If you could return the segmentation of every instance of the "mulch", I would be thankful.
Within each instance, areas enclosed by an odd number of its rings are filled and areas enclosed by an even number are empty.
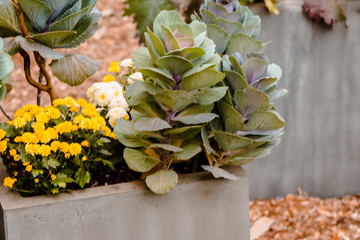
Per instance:
[[[283,198],[256,200],[250,200],[250,215],[252,239],[268,240],[273,239],[282,239],[289,240],[293,239],[360,240],[360,195],[337,198],[322,199],[314,197],[308,197],[303,193],[297,196],[290,194]],[[82,85],[77,87],[70,87],[55,79],[54,84],[58,90],[60,97],[71,96],[76,98],[81,97],[86,97],[86,89],[97,81],[101,81],[106,72],[109,65],[112,61],[120,61],[131,56],[131,52],[138,46],[138,40],[135,36],[136,30],[131,18],[122,16],[124,11],[124,0],[99,0],[96,7],[104,13],[98,32],[86,43],[74,50],[67,50],[61,52],[73,52],[86,55],[99,61],[100,67],[97,73]],[[13,91],[2,101],[2,105],[10,115],[26,104],[36,104],[36,89],[30,87],[23,76],[21,56],[14,56],[15,69],[12,74],[10,82],[13,86]],[[43,106],[50,104],[48,96],[43,93]],[[6,121],[5,117],[0,113],[0,122]]]

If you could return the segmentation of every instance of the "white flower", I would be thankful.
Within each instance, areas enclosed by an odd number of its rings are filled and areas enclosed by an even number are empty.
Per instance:
[[[123,59],[125,60],[121,61],[120,66],[124,68],[130,67],[133,66],[133,62],[131,58],[126,58],[128,59]]]
[[[119,107],[124,109],[127,110],[128,110],[129,105],[128,104],[122,94],[119,96],[118,96],[111,100],[110,104],[109,105],[110,108],[115,108]]]
[[[109,118],[109,123],[113,128],[115,125],[115,120],[118,119],[124,118],[128,115],[126,110],[125,109],[120,107],[115,107],[117,108],[111,108],[108,113],[107,112],[106,118]]]
[[[128,84],[130,85],[134,83],[136,81],[134,80],[138,80],[142,81],[143,80],[143,76],[142,73],[138,72],[133,73],[135,74],[130,75],[128,79],[127,80]]]
[[[89,98],[89,101],[93,104],[101,107],[105,107],[109,105],[112,100],[117,97],[123,95],[122,93],[123,89],[121,85],[117,82],[97,82],[99,83],[95,83],[88,89],[87,94]]]

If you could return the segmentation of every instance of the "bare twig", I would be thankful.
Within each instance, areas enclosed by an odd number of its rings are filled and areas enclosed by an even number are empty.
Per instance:
[[[12,119],[10,117],[3,108],[1,104],[0,105],[0,109],[7,119],[11,121]]]

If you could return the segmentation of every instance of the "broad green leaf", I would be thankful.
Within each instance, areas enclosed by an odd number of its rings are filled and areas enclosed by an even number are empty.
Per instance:
[[[199,66],[195,66],[195,67],[187,71],[183,74],[182,78],[185,78],[194,74],[197,73],[201,72],[207,69],[211,69],[215,67],[217,65],[215,64],[209,63],[211,64],[203,64]]]
[[[184,24],[184,22],[180,14],[176,11],[161,11],[156,17],[156,18],[153,23],[153,26],[154,32],[160,39],[164,37],[162,34],[162,26],[167,27],[168,27],[173,24],[177,23]]]
[[[132,54],[132,58],[134,63],[134,65],[137,69],[152,68],[156,68],[156,65],[154,64],[149,52],[148,48],[143,47],[139,47],[135,49]]]
[[[196,66],[201,66],[202,64],[206,64],[208,60],[214,57],[217,57],[220,61],[220,57],[216,55],[214,55],[215,49],[216,46],[212,40],[208,38],[205,39],[205,40],[199,47],[203,49],[205,53],[204,55],[198,58],[197,58],[192,61],[195,67]]]
[[[168,52],[173,51],[179,49],[180,49],[180,47],[172,32],[167,28],[163,26],[161,26],[163,39],[165,46],[165,47]]]
[[[114,132],[116,137],[124,146],[136,148],[137,147],[146,147],[150,145],[152,141],[148,140],[149,136],[148,136],[142,132],[136,131],[134,127],[134,123],[133,122],[121,119],[117,119],[119,120],[116,120],[116,125],[114,128]]]
[[[72,1],[66,0],[42,0],[42,2],[46,4],[46,5],[50,7],[53,12],[53,15],[51,19],[54,19],[61,14],[62,11],[68,7],[69,7]]]
[[[282,71],[280,67],[276,64],[269,64],[267,70],[266,77],[275,78],[278,80],[280,79],[282,75]]]
[[[75,181],[71,178],[66,175],[68,174],[62,173],[58,173],[57,175],[56,173],[56,178],[53,180],[51,182],[52,185],[57,186],[61,188],[65,188],[67,184],[67,183],[71,183]]]
[[[50,59],[55,59],[53,60],[59,59],[64,57],[64,55],[55,51],[52,49],[46,46],[45,45],[30,41],[20,36],[19,36],[14,40],[17,41],[19,45],[20,43],[21,48],[28,52],[30,52],[37,51],[43,58]]]
[[[270,104],[269,99],[266,94],[262,92],[251,87],[247,87],[242,90],[239,90],[235,91],[234,96],[235,101],[238,108],[238,110],[242,115],[243,117],[250,116],[255,112],[258,111],[265,111],[269,109],[270,108]]]
[[[153,95],[157,93],[157,92],[161,90],[158,86],[150,82],[140,81],[139,81],[132,84],[126,88],[126,99],[129,105],[131,106],[138,105],[144,102],[144,101],[148,101],[151,99],[153,99],[151,95]]]
[[[171,157],[174,160],[183,160],[185,161],[190,159],[200,152],[201,152],[201,148],[199,145],[193,144],[189,144],[182,147],[183,151],[172,154]]]
[[[233,181],[239,180],[239,177],[230,173],[227,171],[221,168],[217,167],[210,166],[206,165],[202,165],[202,168],[207,171],[211,173],[215,178],[222,178],[230,180],[235,180]]]
[[[150,171],[156,164],[160,160],[143,152],[139,150],[129,148],[125,148],[124,153],[124,158],[129,168],[134,171],[141,172],[145,172]]]
[[[157,59],[155,63],[159,66],[165,69],[171,73],[174,78],[180,78],[180,75],[186,71],[193,68],[194,66],[190,61],[185,58],[178,56],[165,56]]]
[[[154,33],[149,30],[145,33],[145,37],[146,45],[148,49],[152,59],[155,62],[159,57],[163,57],[165,54],[165,50],[164,46],[160,40]]]
[[[281,97],[288,93],[288,90],[287,90],[283,88],[281,89],[280,89],[271,93],[269,96],[270,103],[273,104],[277,102]]]
[[[75,175],[75,181],[82,189],[85,185],[85,184],[89,183],[91,178],[91,176],[90,172],[83,170],[85,169],[79,168]]]
[[[168,151],[175,152],[181,152],[184,150],[181,148],[177,147],[173,145],[167,144],[152,144],[147,148],[160,148]]]
[[[98,62],[86,56],[77,54],[72,54],[70,55],[65,55],[65,57],[58,60],[53,60],[50,65],[53,73],[59,80],[66,83],[71,86],[76,86],[82,84],[85,80],[93,75],[97,70],[99,66]]]
[[[56,31],[52,32],[49,32],[37,34],[35,34],[28,38],[32,39],[37,42],[47,46],[51,48],[56,48],[62,45],[64,45],[68,43],[75,37],[76,33],[75,31]]]
[[[187,140],[192,138],[198,134],[201,130],[203,127],[203,125],[200,125],[196,126],[189,126],[177,128],[175,128],[165,132],[166,135],[170,136],[170,138],[175,139],[182,139]]]
[[[196,21],[192,21],[190,24],[190,26],[192,30],[194,38],[195,40],[198,37],[200,37],[205,33],[206,36],[207,29],[207,25],[203,22]],[[198,40],[199,45],[205,40],[205,36],[204,35],[202,42],[200,38]]]
[[[56,168],[60,166],[61,164],[58,160],[50,158],[47,162],[47,165],[52,168]]]
[[[159,171],[146,177],[145,181],[147,185],[151,190],[152,191],[157,194],[164,194],[169,192],[177,185],[178,181],[178,176],[176,172],[172,170],[159,170]]]
[[[241,32],[243,28],[243,24],[239,22],[234,22],[228,21],[222,18],[221,18],[213,21],[212,23],[218,26],[222,29],[230,36],[234,35],[235,34],[241,33]]]
[[[14,65],[11,59],[10,55],[4,52],[0,52],[0,82],[10,74],[14,67]]]
[[[82,5],[82,1],[77,1],[72,7],[65,11],[65,13],[64,13],[58,18],[61,19],[65,18],[65,17],[70,15],[81,10]]]
[[[171,90],[163,90],[158,92],[154,96],[157,101],[158,101],[164,106],[169,109],[176,112],[180,111],[194,102],[194,98],[193,95],[187,92],[178,90],[177,91]]]
[[[87,41],[90,37],[94,35],[100,25],[98,23],[101,18],[101,14],[95,7],[94,9],[90,14],[90,15],[81,20],[76,26],[73,30],[76,32],[76,35],[73,37],[71,42],[63,45],[59,46],[59,48],[74,48]]]
[[[158,104],[153,101],[149,101],[149,100],[145,102],[144,102],[141,104],[134,106],[132,106],[133,109],[148,117],[153,118],[165,118],[166,116],[166,114],[161,108]]]
[[[179,117],[190,116],[197,114],[204,113],[209,113],[213,110],[214,104],[205,105],[195,104],[180,112],[180,113],[175,116]]]
[[[86,7],[77,12],[73,13],[50,25],[49,29],[51,30],[49,31],[63,31],[67,30],[72,31],[81,19],[87,14],[87,9],[88,11],[89,7]]]
[[[210,12],[214,14],[217,18],[219,18],[228,13],[227,9],[223,6],[220,4],[216,3],[212,1],[208,1],[207,7]]]
[[[156,79],[163,83],[163,84],[173,86],[175,85],[175,81],[169,73],[165,71],[158,68],[145,68],[143,69],[139,69],[139,70],[143,75],[148,76],[152,78]]]
[[[214,41],[214,42],[216,46],[216,52],[220,54],[222,54],[224,53],[228,42],[230,38],[230,36],[222,29],[218,26],[213,24],[209,24],[208,26],[207,24],[208,29],[207,36]]]
[[[0,83],[0,102],[3,100],[6,94],[6,88],[4,84]],[[0,81],[1,83],[1,79]]]
[[[203,8],[203,9],[200,10],[202,18],[202,21],[207,24],[209,24],[217,18],[214,14],[207,10]]]
[[[244,121],[242,115],[232,107],[232,106],[221,100],[217,103],[217,104],[220,115],[223,120],[225,127],[226,131],[231,133],[235,133],[237,131],[244,129]]]
[[[224,72],[226,75],[226,81],[229,83],[233,90],[239,90],[243,89],[248,86],[248,83],[247,83],[245,78],[238,73],[234,71],[224,71]]]
[[[50,7],[43,2],[39,0],[18,0],[18,2],[20,6],[23,13],[25,14],[32,24],[32,26],[36,28],[39,32],[41,32],[47,28],[47,23],[49,19],[53,12]]]
[[[252,144],[252,140],[248,138],[239,136],[226,132],[219,131],[215,131],[214,134],[215,141],[216,141],[224,152],[232,151],[242,149],[247,147]]]
[[[141,118],[136,121],[134,126],[135,130],[140,131],[155,131],[172,128],[169,124],[168,122],[159,118],[155,118],[143,117],[145,118]]]
[[[236,34],[231,37],[228,43],[226,50],[226,54],[231,55],[236,54],[234,53],[238,52],[243,55],[244,54],[252,52],[262,52],[264,47],[264,46],[261,41],[256,40],[246,35],[242,34]]]
[[[230,56],[229,58],[229,62],[230,61],[232,66],[231,66],[235,72],[239,73],[241,76],[245,78],[245,74],[244,74],[242,69],[241,66],[238,61],[234,56]]]
[[[190,48],[185,48],[180,50],[180,55],[185,58],[189,60],[195,59],[200,57],[204,55],[205,53],[206,52],[202,49],[198,47],[188,47]],[[171,54],[170,52],[169,54]]]
[[[191,124],[197,124],[210,122],[212,120],[216,117],[218,117],[218,115],[213,113],[199,113],[201,114],[196,114],[187,116],[179,117],[174,117],[170,120],[175,121],[177,121],[188,125]]]
[[[285,123],[283,119],[275,112],[271,111],[267,111],[269,112],[257,112],[253,113],[253,114],[249,120],[245,125],[245,130],[260,130],[264,131],[273,130],[279,129],[284,127]]]
[[[5,37],[14,36],[20,35],[21,33],[19,22],[15,8],[9,0],[0,0],[0,35]]]
[[[196,102],[202,105],[207,105],[218,101],[225,96],[228,87],[215,87],[211,88],[203,89],[199,91],[198,91],[194,94],[196,99]]]
[[[206,152],[209,154],[214,154],[212,155],[218,156],[217,152],[212,148],[209,140],[209,130],[205,127],[201,130],[201,134],[202,142]]]
[[[191,91],[202,88],[209,87],[213,86],[220,82],[224,79],[225,75],[224,73],[221,73],[214,70],[207,69],[205,70],[194,74],[187,77],[182,80],[180,89],[186,91]]]

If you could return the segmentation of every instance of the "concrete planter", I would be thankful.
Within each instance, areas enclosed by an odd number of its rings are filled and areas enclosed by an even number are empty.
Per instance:
[[[168,195],[156,195],[149,191],[143,182],[138,181],[75,191],[70,194],[65,193],[55,196],[42,196],[23,198],[17,193],[1,186],[0,191],[1,214],[0,223],[0,239],[13,240],[25,239],[30,240],[50,239],[54,240],[61,239],[112,240],[116,239],[127,240],[174,240],[178,239],[195,240],[217,240],[221,239],[234,240],[244,240],[249,239],[249,198],[248,179],[245,171],[239,167],[233,167],[226,169],[239,177],[239,181],[234,181],[219,179],[213,179],[209,173],[197,173],[180,176],[178,185]],[[2,168],[1,179],[6,175]]]

